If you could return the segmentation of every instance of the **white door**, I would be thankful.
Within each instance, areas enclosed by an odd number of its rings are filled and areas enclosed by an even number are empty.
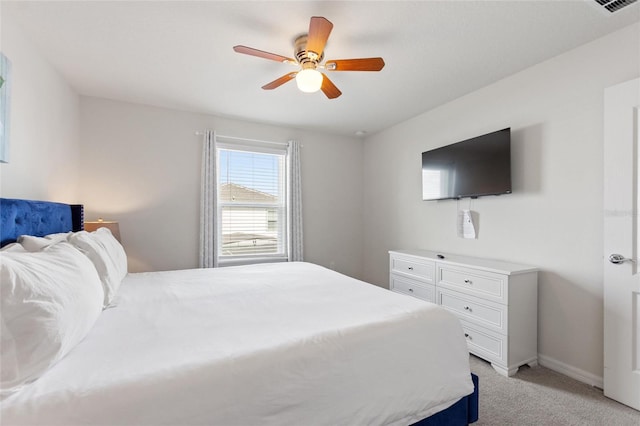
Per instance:
[[[604,395],[640,410],[640,279],[638,259],[640,221],[639,217],[640,183],[638,167],[640,158],[638,138],[640,122],[640,78],[605,89],[604,133]]]

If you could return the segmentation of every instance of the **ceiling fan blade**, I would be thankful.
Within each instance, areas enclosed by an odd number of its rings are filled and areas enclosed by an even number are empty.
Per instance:
[[[296,62],[294,59],[271,53],[248,47],[246,46],[238,45],[233,47],[233,49],[235,52],[254,56],[276,61],[281,62],[290,62],[295,64]]]
[[[380,71],[385,65],[384,61],[380,56],[375,58],[346,59],[338,60],[330,60],[325,63],[325,69],[329,71]]]
[[[314,52],[319,58],[322,54],[325,46],[334,25],[324,17],[311,17],[306,48],[307,52]]]
[[[274,89],[291,80],[295,78],[297,72],[293,72],[285,75],[261,87],[263,88],[261,89],[270,90]]]
[[[321,74],[323,75],[323,80],[322,84],[321,89],[324,93],[329,99],[333,99],[339,97],[342,93],[325,74]]]

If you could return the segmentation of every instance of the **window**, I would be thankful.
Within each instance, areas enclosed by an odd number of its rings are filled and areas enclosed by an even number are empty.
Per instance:
[[[218,258],[221,263],[244,259],[267,258],[287,258],[287,223],[286,170],[287,154],[286,147],[277,147],[221,141],[217,145],[218,219]]]

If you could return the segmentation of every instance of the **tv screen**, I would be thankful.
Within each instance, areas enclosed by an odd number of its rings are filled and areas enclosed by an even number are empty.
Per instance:
[[[459,199],[465,197],[475,198],[480,196],[506,194],[511,193],[510,136],[510,127],[498,131],[428,151],[422,153],[422,180],[423,200]]]

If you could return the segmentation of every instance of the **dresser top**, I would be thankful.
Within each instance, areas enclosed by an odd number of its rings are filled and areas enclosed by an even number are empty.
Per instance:
[[[442,264],[447,264],[472,267],[483,270],[493,272],[510,275],[514,275],[519,274],[538,271],[538,268],[528,265],[514,263],[505,261],[458,255],[434,251],[414,249],[416,250],[390,250],[389,253],[401,255],[404,257],[411,257],[419,259],[426,259],[436,261]],[[439,258],[438,255],[444,256],[444,258]]]

